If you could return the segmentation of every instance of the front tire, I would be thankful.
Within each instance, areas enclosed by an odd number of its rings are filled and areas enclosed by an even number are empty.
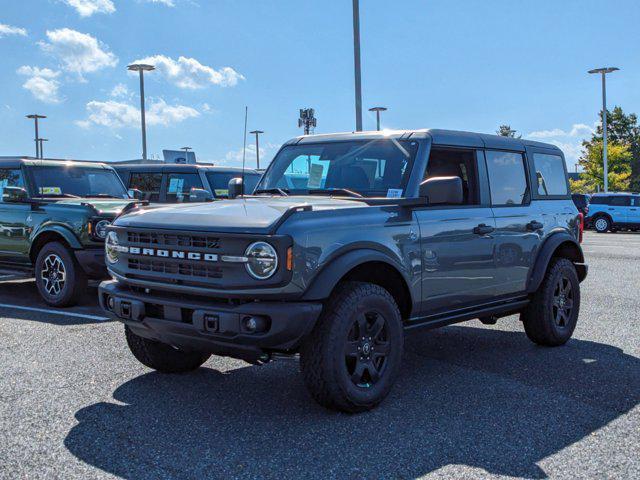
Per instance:
[[[301,347],[301,368],[305,384],[313,398],[324,407],[351,413],[366,411],[375,407],[388,395],[400,370],[404,342],[402,320],[397,304],[387,290],[377,285],[359,282],[347,282],[338,287],[337,292],[329,299],[322,315],[314,329]]]
[[[580,285],[575,267],[572,262],[565,258],[556,258],[551,261],[544,279],[528,306],[520,315],[528,338],[538,345],[557,346],[565,344],[572,335],[577,323],[580,305]]]
[[[612,226],[611,222],[608,217],[602,216],[595,219],[593,225],[595,230],[599,233],[605,233],[610,230],[612,230]]]
[[[41,296],[48,305],[55,307],[65,307],[75,305],[87,288],[87,277],[72,252],[59,242],[52,242],[45,245],[39,252],[36,260],[35,271],[36,285]]]
[[[187,352],[179,350],[167,344],[144,338],[132,332],[128,326],[125,326],[125,334],[128,346],[133,355],[139,362],[148,367],[163,373],[183,373],[195,370],[201,366],[211,355],[198,352]]]

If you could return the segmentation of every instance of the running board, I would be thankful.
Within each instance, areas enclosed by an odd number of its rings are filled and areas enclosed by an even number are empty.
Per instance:
[[[470,310],[420,317],[411,319],[404,327],[405,330],[411,330],[420,328],[427,329],[431,329],[462,322],[483,317],[501,317],[516,313],[526,306],[530,301],[527,299],[521,299],[483,307]]]
[[[33,270],[25,270],[17,269],[15,270],[11,269],[0,269],[0,281],[9,281],[30,279],[33,278]]]

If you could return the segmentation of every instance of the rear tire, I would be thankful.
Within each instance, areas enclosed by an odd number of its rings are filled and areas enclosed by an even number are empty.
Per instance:
[[[301,348],[301,368],[305,384],[313,398],[321,405],[327,408],[352,413],[370,410],[379,404],[389,393],[397,377],[401,365],[404,339],[402,321],[398,306],[388,291],[377,285],[360,282],[345,282],[329,299],[321,317],[312,332],[305,340]]]
[[[601,216],[594,219],[593,224],[594,229],[599,233],[605,233],[610,230],[612,230],[612,224],[608,217],[602,216]]]
[[[179,350],[167,344],[147,339],[133,333],[129,327],[125,325],[125,334],[128,346],[136,359],[145,366],[164,373],[183,373],[195,370],[208,360],[211,355],[198,352],[187,352]]]
[[[55,307],[65,307],[75,305],[87,288],[87,277],[72,252],[59,242],[52,242],[44,245],[38,254],[35,266],[36,285],[41,296],[48,305]]]
[[[548,346],[559,346],[567,342],[572,335],[577,323],[580,304],[580,285],[575,267],[571,261],[565,258],[554,258],[550,263],[545,277],[530,303],[520,315],[528,338],[537,344]]]

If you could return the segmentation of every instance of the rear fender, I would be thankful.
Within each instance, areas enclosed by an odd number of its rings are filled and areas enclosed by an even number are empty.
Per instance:
[[[579,244],[573,236],[566,232],[560,232],[552,235],[544,242],[538,253],[533,267],[530,273],[527,288],[527,293],[534,293],[539,287],[546,273],[549,263],[556,252],[561,249],[563,255],[571,260],[575,264],[580,282],[586,277],[587,271],[587,267],[584,263],[584,255]]]

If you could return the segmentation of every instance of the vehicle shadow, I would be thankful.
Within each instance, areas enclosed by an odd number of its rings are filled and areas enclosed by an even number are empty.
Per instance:
[[[97,288],[92,285],[88,287],[80,299],[78,305],[70,308],[57,308],[48,306],[39,295],[34,280],[22,280],[20,281],[0,281],[0,315],[9,310],[11,318],[61,325],[73,325],[93,323],[103,323],[108,320],[94,320],[90,318],[75,315],[86,315],[104,318],[104,314],[98,304],[98,297]],[[57,312],[60,314],[54,314],[20,309],[14,307],[21,307],[41,309]]]
[[[407,340],[404,370],[390,397],[376,411],[352,416],[328,411],[316,405],[305,392],[295,364],[284,363],[238,369],[223,373],[206,367],[187,375],[144,374],[119,386],[112,395],[118,403],[95,403],[76,412],[77,423],[65,439],[65,446],[80,460],[123,478],[287,478],[413,478],[452,464],[473,466],[492,473],[542,479],[548,475],[535,463],[586,437],[636,406],[640,400],[640,360],[612,346],[574,339],[564,347],[552,349],[533,346],[522,333],[466,327],[451,327],[414,336]]]

